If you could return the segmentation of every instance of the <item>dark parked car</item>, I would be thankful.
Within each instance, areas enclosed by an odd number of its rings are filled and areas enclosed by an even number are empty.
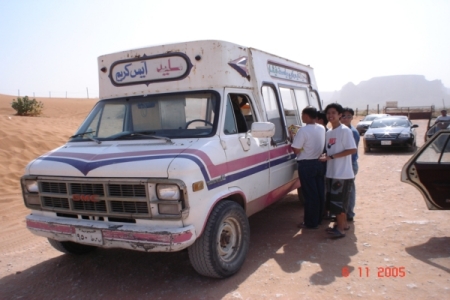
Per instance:
[[[411,121],[402,117],[395,117],[391,116],[391,117],[378,118],[373,121],[363,138],[365,152],[370,152],[371,148],[400,147],[405,147],[410,148],[413,152],[416,148],[416,132],[417,124],[412,125]]]
[[[445,129],[437,132],[416,152],[402,168],[401,181],[413,185],[423,196],[429,210],[450,210],[450,130]]]
[[[374,120],[377,118],[389,116],[389,114],[370,114],[366,116],[365,115],[364,119],[360,120],[356,127],[357,130],[360,134],[361,135],[365,133],[372,122]]]
[[[425,137],[425,141],[426,141],[437,132],[441,130],[448,129],[450,129],[450,121],[440,121],[442,122],[437,122],[432,125],[428,130],[426,133]]]

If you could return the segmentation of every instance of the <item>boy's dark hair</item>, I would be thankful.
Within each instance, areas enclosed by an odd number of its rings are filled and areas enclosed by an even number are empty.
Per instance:
[[[328,120],[324,111],[319,111],[317,115],[317,118],[323,121],[324,126],[326,126],[328,124]]]
[[[346,107],[344,108],[343,109],[343,114],[345,112],[349,112],[353,117],[354,115],[354,110],[352,108]]]
[[[325,109],[325,114],[327,113],[330,108],[334,108],[339,113],[337,114],[342,114],[344,109],[343,108],[340,104],[336,103],[330,103],[332,104],[328,104]]]
[[[315,107],[311,106],[309,106],[305,107],[302,111],[302,114],[306,114],[307,115],[311,118],[314,119],[317,117],[317,109]]]

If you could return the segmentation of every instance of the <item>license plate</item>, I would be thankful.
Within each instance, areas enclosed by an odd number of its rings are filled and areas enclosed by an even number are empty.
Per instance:
[[[76,240],[80,242],[81,243],[95,245],[103,245],[103,239],[101,231],[96,229],[84,228],[75,228],[75,230]]]
[[[392,143],[392,141],[381,141],[381,145],[391,145]]]

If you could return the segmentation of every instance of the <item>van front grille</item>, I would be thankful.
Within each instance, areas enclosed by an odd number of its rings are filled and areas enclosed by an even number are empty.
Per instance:
[[[103,184],[99,184],[81,183],[71,183],[70,185],[71,193],[74,194],[94,194],[102,196],[104,196],[104,191]]]
[[[127,182],[122,183],[108,181],[100,182],[91,183],[71,181],[39,181],[41,202],[44,209],[48,209],[52,211],[71,212],[75,214],[93,214],[108,217],[151,217],[151,212],[149,207],[148,192],[145,183],[139,182],[133,183]]]

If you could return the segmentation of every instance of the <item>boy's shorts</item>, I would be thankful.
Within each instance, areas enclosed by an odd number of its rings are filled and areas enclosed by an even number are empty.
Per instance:
[[[329,204],[329,209],[331,214],[338,215],[342,213],[347,213],[348,208],[349,196],[350,192],[352,188],[352,183],[355,179],[339,179],[327,178],[325,183],[326,187],[326,197],[327,207]]]

